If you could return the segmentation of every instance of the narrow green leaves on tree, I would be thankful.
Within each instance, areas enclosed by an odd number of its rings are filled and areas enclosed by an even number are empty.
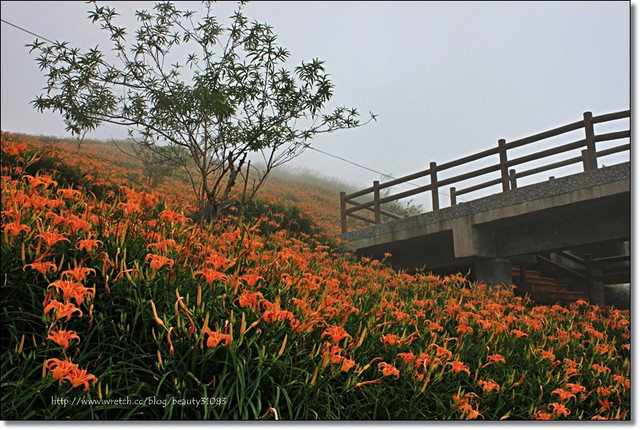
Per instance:
[[[36,60],[47,79],[45,92],[34,99],[33,106],[40,111],[50,110],[62,114],[68,131],[75,135],[82,135],[107,123],[124,126],[135,143],[187,171],[199,206],[201,219],[217,219],[233,206],[243,206],[254,197],[272,169],[289,161],[310,145],[315,135],[361,126],[375,119],[374,115],[361,124],[357,109],[342,107],[327,112],[326,107],[333,95],[333,86],[321,60],[313,59],[290,70],[285,67],[290,52],[276,44],[277,38],[269,25],[248,20],[243,14],[244,3],[240,3],[227,26],[221,24],[213,13],[214,3],[204,2],[205,15],[196,22],[196,12],[179,10],[172,2],[157,3],[152,11],[136,11],[139,27],[133,34],[116,24],[117,14],[114,8],[93,4],[95,9],[89,12],[89,19],[109,35],[115,59],[110,60],[98,46],[84,53],[65,42],[50,44],[37,40],[27,46],[38,54]],[[251,159],[260,159],[260,166],[251,165]]]

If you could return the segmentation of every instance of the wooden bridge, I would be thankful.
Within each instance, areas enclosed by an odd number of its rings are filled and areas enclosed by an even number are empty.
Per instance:
[[[523,288],[531,290],[531,283],[526,280],[527,267],[538,268],[542,261],[553,261],[556,272],[561,267],[575,278],[582,276],[578,289],[583,290],[591,300],[603,302],[600,286],[607,281],[602,274],[609,273],[617,280],[629,278],[630,203],[630,110],[596,116],[584,112],[582,120],[531,136],[509,142],[501,138],[496,147],[443,164],[431,162],[428,169],[383,183],[375,181],[371,187],[350,194],[340,193],[342,238],[361,254],[379,258],[390,252],[392,256],[388,259],[393,265],[409,269],[422,268],[433,271],[469,270],[476,279],[489,283],[520,283]],[[408,217],[393,211],[404,206],[392,202],[430,193],[431,211]],[[577,260],[593,262],[594,258],[610,262],[627,275],[605,269],[593,271],[593,265],[579,270],[574,267]],[[448,187],[448,208],[440,195]],[[393,193],[392,187],[409,186],[404,191]],[[427,184],[415,184],[422,179]]]

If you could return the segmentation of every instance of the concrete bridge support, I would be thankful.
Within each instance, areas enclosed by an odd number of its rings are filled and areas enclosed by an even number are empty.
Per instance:
[[[491,259],[484,259],[476,261],[474,265],[475,273],[475,278],[491,285],[508,285],[512,284],[512,265],[510,259],[498,258]]]
[[[436,272],[452,270],[464,272],[470,268],[475,272],[475,279],[488,284],[512,284],[512,265],[516,266],[530,256],[582,247],[597,249],[603,244],[630,241],[630,163],[623,163],[524,187],[404,219],[340,235],[362,255],[380,258],[388,251],[393,256],[387,260],[392,265],[410,270],[422,268]],[[602,286],[592,285],[593,301],[602,301]]]

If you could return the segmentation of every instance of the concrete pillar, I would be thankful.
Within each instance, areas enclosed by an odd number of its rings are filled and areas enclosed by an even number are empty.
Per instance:
[[[592,285],[592,290],[589,294],[593,296],[593,299],[597,305],[602,306],[606,306],[604,290],[604,285],[602,281],[595,281]]]
[[[512,269],[510,260],[499,258],[488,259],[479,260],[474,264],[475,274],[475,279],[488,285],[512,285]]]

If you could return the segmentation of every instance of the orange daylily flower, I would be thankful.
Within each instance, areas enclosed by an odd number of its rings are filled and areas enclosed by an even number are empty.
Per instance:
[[[78,282],[62,280],[56,280],[48,285],[54,287],[63,294],[63,300],[67,301],[69,298],[74,298],[77,304],[80,305],[83,303],[86,296],[90,296],[92,299],[95,295],[95,288],[88,288]]]
[[[95,250],[101,245],[103,244],[103,242],[99,240],[88,238],[87,239],[83,239],[78,241],[76,244],[76,248],[81,251],[86,250],[87,252],[91,252]]]
[[[324,338],[326,336],[330,336],[335,344],[339,343],[343,339],[347,337],[352,338],[346,331],[343,327],[337,326],[328,327],[322,334],[320,338]]]
[[[57,269],[56,264],[53,262],[45,262],[37,261],[30,264],[25,264],[27,265],[23,266],[23,270],[28,267],[30,267],[44,275],[50,270],[54,271],[54,273]]]
[[[611,369],[605,366],[600,365],[596,363],[595,363],[591,365],[592,369],[599,373],[610,373],[611,371]]]
[[[541,349],[537,349],[533,352],[541,355],[543,360],[546,359],[553,361],[555,360],[555,354],[553,354],[552,349],[548,351]]]
[[[586,393],[586,387],[585,387],[578,383],[567,383],[567,388],[574,394]]]
[[[52,219],[52,222],[54,226],[64,225],[66,224],[68,220],[67,216],[63,215],[59,215],[55,213],[51,212],[48,212],[46,217]]]
[[[263,297],[262,293],[258,292],[251,293],[245,290],[238,296],[237,300],[239,306],[244,307],[248,307],[256,312],[259,310],[260,302],[262,301]]]
[[[404,321],[410,319],[410,315],[404,312],[400,311],[393,311],[392,314],[397,320],[399,322]]]
[[[26,175],[23,177],[27,178],[31,187],[36,187],[43,184],[45,189],[49,187],[49,186],[53,184],[55,188],[59,184],[54,180],[48,176],[42,176],[36,175],[35,177],[30,175]]]
[[[429,322],[429,331],[442,331],[445,329],[440,324],[426,320],[425,323]]]
[[[621,385],[626,389],[630,389],[630,380],[627,378],[621,375],[615,375],[614,374],[613,379],[617,384]],[[608,372],[610,372],[610,369],[606,368]]]
[[[400,377],[399,370],[391,364],[384,362],[382,362],[378,364],[378,368],[383,374],[383,376],[395,376],[397,380]]]
[[[76,368],[71,370],[71,372],[65,375],[64,378],[71,383],[74,388],[84,384],[84,391],[89,391],[89,382],[97,383],[97,379],[94,375],[87,373],[87,369],[80,369]]]
[[[51,372],[54,379],[58,379],[61,383],[66,375],[77,369],[77,365],[68,360],[69,359],[63,360],[52,358],[45,361],[44,366]]]
[[[342,365],[340,371],[343,372],[347,372],[356,365],[356,362],[353,360],[345,358],[343,358],[342,363]]]
[[[493,390],[497,391],[498,393],[500,389],[500,385],[490,380],[484,381],[486,380],[479,380],[478,385],[482,388],[483,392],[488,393],[489,393]]]
[[[425,300],[417,299],[415,299],[413,303],[418,306],[422,308],[424,308],[429,303]]]
[[[396,344],[399,340],[399,336],[390,333],[380,337],[381,342],[383,343],[386,348],[386,344],[392,345]]]
[[[506,332],[508,329],[508,325],[499,321],[494,321],[491,325],[493,332],[498,333]]]
[[[160,220],[166,221],[171,223],[175,221],[179,222],[180,223],[184,223],[188,221],[187,217],[183,215],[170,210],[163,210],[158,216]]]
[[[545,412],[541,411],[539,411],[534,414],[534,418],[537,420],[551,420],[553,419],[553,415],[550,413]]]
[[[403,352],[396,354],[402,358],[404,364],[406,365],[416,360],[416,356],[412,352],[402,353]]]
[[[422,311],[414,309],[413,308],[413,312],[416,319],[419,318],[426,318],[426,313]]]
[[[461,411],[465,416],[466,419],[475,419],[479,417],[485,417],[476,409],[469,403],[470,399],[479,397],[473,393],[466,394],[460,399],[458,395],[454,395],[453,398],[454,403],[457,404],[457,409]]]
[[[422,368],[426,369],[430,362],[431,358],[428,354],[423,352],[424,353],[420,353],[416,359],[416,367],[418,368],[422,367]],[[438,359],[436,359],[437,363]]]
[[[73,313],[78,313],[81,318],[83,314],[82,311],[71,302],[62,303],[55,300],[51,300],[48,305],[44,309],[44,315],[48,314],[51,310],[55,310],[55,315],[56,321],[66,317],[66,321],[70,320]]]
[[[239,280],[240,279],[245,281],[249,287],[253,287],[256,285],[257,281],[261,279],[264,280],[264,278],[254,273],[250,273],[252,274],[247,274],[240,276]]]
[[[570,410],[563,405],[558,403],[551,403],[550,405],[553,409],[553,414],[558,416],[560,415],[564,415],[562,416],[567,417],[571,412]]]
[[[468,373],[466,374],[470,375],[470,371],[468,367],[461,361],[454,361],[447,363],[447,364],[451,365],[452,369],[451,370],[452,373],[458,373],[462,371]]]
[[[281,281],[288,287],[296,283],[296,281],[297,281],[295,277],[288,273],[285,273],[281,275]]]
[[[123,211],[125,215],[131,215],[136,213],[140,213],[142,211],[141,208],[140,204],[131,201],[124,203],[119,203],[117,207]]]
[[[27,144],[25,143],[20,143],[18,144],[14,144],[10,146],[4,145],[3,145],[2,149],[6,154],[14,156],[20,161],[23,161],[22,157],[18,154],[23,151],[27,151]]]
[[[566,377],[568,378],[574,376],[580,375],[580,374],[577,368],[571,367],[567,367],[565,373],[566,371]]]
[[[74,388],[84,384],[85,390],[86,392],[89,388],[89,382],[91,381],[94,383],[98,380],[94,375],[88,374],[86,369],[79,369],[77,365],[68,360],[61,360],[54,358],[52,358],[45,361],[44,366],[51,372],[54,379],[58,379],[61,383],[65,380],[69,381]]]
[[[240,228],[236,228],[233,232],[226,232],[221,235],[221,239],[225,242],[230,243],[234,243],[237,239],[239,236],[241,232]]]
[[[215,348],[221,341],[224,346],[229,346],[231,343],[231,335],[227,334],[220,333],[215,331],[211,331],[208,327],[204,327],[204,331],[209,337],[207,340],[206,345],[211,348]]]
[[[75,233],[77,230],[88,229],[91,225],[86,221],[74,215],[71,215],[68,219],[66,223],[70,227],[71,231]]]
[[[69,275],[77,281],[80,282],[85,281],[88,274],[92,272],[95,276],[96,270],[92,268],[80,267],[77,266],[73,269],[69,269],[62,272],[61,276]]]
[[[471,333],[473,332],[473,328],[465,324],[461,324],[457,326],[456,327],[456,332],[460,334],[464,334]]]
[[[5,235],[5,240],[8,232],[14,237],[18,236],[22,232],[28,234],[31,230],[29,226],[22,224],[18,221],[13,221],[13,222],[5,224],[3,232]]]
[[[342,362],[344,357],[338,354],[334,354],[336,355],[331,355],[331,360],[332,364],[338,364]]]
[[[222,279],[227,279],[227,275],[223,273],[213,269],[209,268],[205,268],[194,272],[194,276],[200,274],[202,279],[205,279],[208,285],[212,285],[216,281]]]
[[[468,407],[463,409],[466,414],[467,414],[466,418],[470,420],[475,419],[481,416],[484,420],[484,417],[478,410],[474,409],[469,405],[467,405]]]
[[[290,312],[279,308],[274,306],[264,311],[262,318],[265,322],[270,323],[279,322],[284,321],[288,319],[293,322],[295,320],[295,316]]]
[[[167,264],[169,268],[173,268],[174,261],[164,256],[149,253],[145,258],[145,261],[150,261],[150,267],[154,270],[158,270]]]
[[[69,242],[71,241],[67,238],[66,238],[64,234],[58,233],[46,232],[44,232],[36,236],[42,238],[47,245],[49,247],[50,247],[54,246],[57,242],[61,241],[65,241]]]
[[[610,352],[615,352],[616,348],[612,345],[608,344],[600,344],[595,346],[595,351],[597,354],[604,355]]]
[[[559,388],[552,391],[552,394],[558,394],[560,401],[563,402],[571,398],[576,398],[576,397],[571,391],[567,391],[563,389]]]
[[[452,352],[445,348],[434,343],[430,345],[430,347],[435,346],[437,350],[436,355],[437,357],[446,356],[448,359],[452,357]]]
[[[224,256],[217,253],[213,253],[206,258],[206,263],[211,264],[216,271],[220,269],[223,271],[232,266],[233,266],[232,261]]]
[[[607,399],[601,400],[599,399],[598,401],[601,406],[601,410],[604,411],[609,411],[613,405],[613,403]]]
[[[488,355],[487,357],[489,362],[494,363],[498,363],[500,362],[505,363],[505,357],[499,354],[495,354],[493,355]]]
[[[528,334],[520,330],[516,329],[512,329],[511,332],[513,334],[517,337],[515,338],[528,337]]]
[[[158,241],[158,242],[147,245],[146,249],[153,247],[162,252],[167,252],[170,246],[171,247],[175,247],[177,242],[173,239],[164,239],[166,240]]]
[[[72,199],[80,198],[83,194],[78,190],[70,188],[66,188],[64,189],[59,189],[56,194],[60,195],[61,193],[63,198]]]
[[[69,344],[72,339],[76,339],[79,344],[80,339],[76,332],[71,330],[59,330],[57,331],[51,331],[47,337],[49,339],[53,341],[60,346],[62,346],[64,352],[69,346]]]

